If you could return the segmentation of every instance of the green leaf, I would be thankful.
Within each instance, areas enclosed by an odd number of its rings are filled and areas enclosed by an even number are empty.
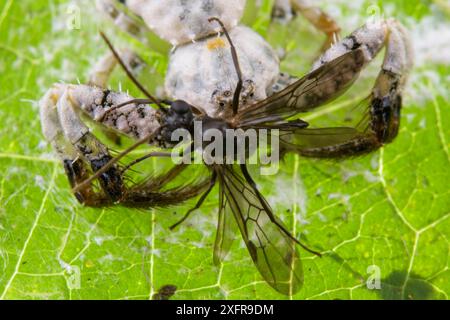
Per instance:
[[[85,81],[88,69],[106,49],[98,36],[97,15],[86,1],[25,0],[21,1],[5,0],[0,6],[0,253],[0,299],[149,299],[164,285],[176,285],[178,290],[173,299],[208,299],[285,299],[262,280],[241,241],[236,241],[226,262],[219,269],[213,265],[212,250],[217,220],[217,190],[204,207],[177,231],[172,232],[167,228],[179,219],[193,203],[166,210],[134,210],[117,207],[102,210],[81,207],[72,196],[62,168],[41,134],[37,102],[52,83]],[[366,157],[339,162],[310,160],[291,156],[282,164],[279,175],[256,179],[277,213],[304,242],[325,253],[321,259],[302,251],[306,283],[293,299],[447,299],[450,292],[449,250],[450,224],[450,170],[449,63],[450,23],[441,2],[417,1],[417,7],[410,1],[379,1],[386,16],[395,16],[411,30],[416,49],[417,63],[405,94],[405,104],[399,136],[392,144]],[[324,37],[300,18],[292,24],[267,29],[266,19],[258,20],[257,26],[275,46],[289,47],[287,60],[283,62],[283,68],[296,75],[305,74]],[[337,18],[346,34],[367,18],[368,1],[340,1],[329,4],[324,1],[320,5]],[[346,110],[350,110],[361,95],[361,90],[352,90],[346,97],[308,116],[309,121],[319,124],[331,123]],[[379,66],[375,63],[362,78],[367,94]],[[114,74],[113,88],[117,88],[119,81],[134,94],[138,93],[119,71]],[[80,9],[80,29],[71,29],[73,14],[69,4],[78,4]],[[379,271],[382,288],[370,290],[366,285],[367,279]],[[161,78],[148,73],[141,76],[151,88],[161,83]],[[167,61],[157,54],[148,56],[164,65]],[[268,17],[267,7],[260,17]]]

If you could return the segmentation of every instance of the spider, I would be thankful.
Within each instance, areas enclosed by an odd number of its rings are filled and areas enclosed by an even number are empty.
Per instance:
[[[267,283],[283,294],[297,293],[303,283],[303,270],[296,244],[313,253],[319,255],[296,239],[275,215],[248,171],[246,163],[232,164],[214,163],[206,166],[209,172],[208,178],[195,183],[178,186],[167,191],[162,188],[188,166],[180,163],[169,171],[146,182],[130,188],[123,183],[123,172],[117,162],[140,144],[151,144],[170,149],[174,145],[173,132],[182,128],[192,133],[195,122],[201,122],[204,128],[214,128],[222,132],[226,130],[273,129],[280,131],[280,148],[283,153],[294,152],[306,157],[325,158],[342,158],[369,153],[392,141],[398,133],[402,101],[401,96],[408,72],[412,64],[410,43],[405,29],[393,19],[364,25],[326,51],[315,63],[311,72],[264,99],[254,103],[242,103],[245,90],[244,72],[241,68],[238,49],[224,23],[219,18],[209,18],[209,23],[217,22],[221,29],[221,38],[228,44],[229,54],[237,79],[231,102],[218,112],[206,111],[201,105],[182,100],[163,100],[155,98],[142,87],[108,39],[103,35],[114,57],[145,95],[146,99],[135,99],[123,93],[104,89],[94,85],[55,85],[40,102],[43,132],[47,140],[51,142],[62,160],[76,196],[84,204],[94,206],[105,206],[119,203],[123,205],[148,207],[173,204],[201,194],[197,203],[174,228],[201,206],[217,183],[220,191],[218,227],[214,249],[214,261],[219,264],[229,252],[235,229],[239,229],[252,259]],[[385,58],[371,94],[365,101],[367,109],[366,115],[356,127],[309,128],[309,124],[298,117],[301,113],[315,109],[339,96],[349,88],[361,72],[383,48],[386,47]],[[105,129],[124,134],[136,140],[136,144],[113,158],[106,147],[89,130],[79,117],[81,113]],[[151,157],[167,157],[171,153],[155,152],[137,160],[142,161]],[[99,180],[100,189],[93,188],[93,182]]]
[[[169,97],[184,100],[197,106],[211,116],[217,116],[231,105],[237,78],[234,72],[234,64],[229,54],[229,47],[222,37],[215,38],[210,35],[220,33],[220,28],[207,22],[209,17],[216,16],[220,18],[229,32],[237,49],[241,68],[244,76],[242,93],[240,97],[242,105],[249,105],[262,100],[299,79],[279,72],[280,58],[275,50],[256,32],[240,23],[247,0],[195,0],[185,1],[169,0],[164,2],[151,0],[132,0],[122,1],[122,5],[114,0],[96,0],[97,8],[113,20],[116,25],[142,42],[147,42],[146,35],[149,29],[174,46],[169,57],[169,65],[165,77],[165,95]],[[273,11],[274,20],[285,23],[293,18],[293,13],[298,14],[306,19],[316,28],[327,36],[322,48],[326,50],[336,38],[340,28],[332,18],[308,0],[275,0]],[[109,66],[100,61],[99,68],[106,70]],[[110,61],[114,59],[109,52],[104,60]]]

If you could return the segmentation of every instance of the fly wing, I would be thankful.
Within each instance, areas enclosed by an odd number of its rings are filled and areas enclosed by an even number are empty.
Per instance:
[[[274,217],[272,210],[266,201],[246,177],[241,175],[230,166],[219,166],[217,170],[223,194],[223,205],[221,209],[223,215],[233,215],[253,261],[261,274],[268,284],[281,293],[288,295],[297,292],[303,284],[303,268],[295,242],[279,219]]]
[[[226,198],[223,188],[223,184],[219,184],[219,212],[217,232],[214,247],[214,263],[218,266],[222,262],[227,255],[231,247],[232,243],[235,238],[236,228],[236,223],[234,219],[233,214]]]
[[[249,127],[261,124],[271,123],[292,117],[298,113],[306,112],[312,109],[332,100],[343,93],[356,79],[365,62],[364,55],[362,49],[357,49],[343,55],[311,72],[307,75],[281,91],[262,101],[240,110],[233,121],[240,127]]]
[[[280,147],[282,153],[287,151],[294,152],[306,157],[325,158],[340,158],[361,155],[372,151],[381,146],[381,142],[373,132],[373,127],[370,116],[368,112],[362,112],[363,116],[358,123],[351,127],[310,128],[294,127],[286,128],[282,126],[278,126],[280,133]],[[366,99],[358,105],[358,109],[370,110],[370,106],[366,105],[370,100]],[[352,115],[361,114],[353,110]]]

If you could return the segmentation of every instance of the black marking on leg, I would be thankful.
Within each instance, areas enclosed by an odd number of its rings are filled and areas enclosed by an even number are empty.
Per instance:
[[[352,35],[351,35],[346,38],[350,39],[352,42],[352,47],[348,49],[353,50],[354,50],[358,49],[361,45],[361,43],[357,40],[356,36]]]
[[[372,119],[371,128],[376,136],[378,141],[382,143],[387,143],[392,141],[396,137],[398,133],[402,102],[402,98],[398,93],[393,95],[389,95],[379,98],[374,98],[372,101],[372,105],[371,109]]]
[[[102,187],[105,191],[108,196],[114,201],[118,201],[122,197],[123,189],[123,182],[120,170],[113,166],[107,170],[107,171],[100,175],[99,179]],[[111,156],[107,155],[95,160],[91,160],[91,166],[93,171],[96,172],[105,166],[112,158]]]
[[[76,168],[75,163],[71,160],[64,160],[63,162],[65,171],[67,175],[69,182],[72,187],[75,185],[76,181],[77,170],[78,171],[80,170]]]
[[[143,107],[139,107],[135,110],[137,110],[137,114],[138,113],[140,118],[142,119],[146,117],[145,111]]]
[[[386,136],[387,128],[387,124],[389,120],[389,112],[390,114],[389,107],[390,103],[389,101],[389,97],[384,97],[382,98],[375,98],[372,102],[372,107],[371,111],[372,115],[372,123],[371,127],[376,136],[379,141],[384,141]]]
[[[387,70],[383,70],[378,79],[380,83],[377,90],[374,90],[370,111],[372,120],[370,124],[372,131],[380,143],[387,143],[392,141],[398,134],[402,101],[401,92],[399,89],[400,83],[398,74],[391,72]]]

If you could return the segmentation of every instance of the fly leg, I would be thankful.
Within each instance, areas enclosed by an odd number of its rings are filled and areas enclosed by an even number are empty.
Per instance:
[[[108,52],[96,63],[94,67],[91,71],[89,77],[88,85],[96,86],[100,88],[108,88],[108,82],[113,71],[118,63],[116,59],[112,53]],[[130,70],[134,71],[142,63],[138,56],[129,50],[122,50],[121,52],[124,60],[127,65],[130,66]],[[121,146],[121,137],[113,131],[101,128],[101,129],[107,138],[117,146]]]
[[[217,174],[214,170],[213,172],[209,183],[208,189],[202,194],[200,198],[197,202],[194,208],[190,209],[183,217],[183,218],[169,228],[172,230],[174,229],[182,223],[189,217],[192,212],[200,208],[214,187],[216,183],[217,179]]]
[[[150,30],[139,15],[139,11],[132,12],[129,5],[126,1],[116,0],[96,0],[95,2],[97,10],[105,15],[114,22],[114,25],[127,34],[131,35],[133,37],[138,41],[150,49],[161,54],[166,54],[162,49],[152,45],[152,41],[149,41]],[[144,0],[139,2],[145,2]]]

